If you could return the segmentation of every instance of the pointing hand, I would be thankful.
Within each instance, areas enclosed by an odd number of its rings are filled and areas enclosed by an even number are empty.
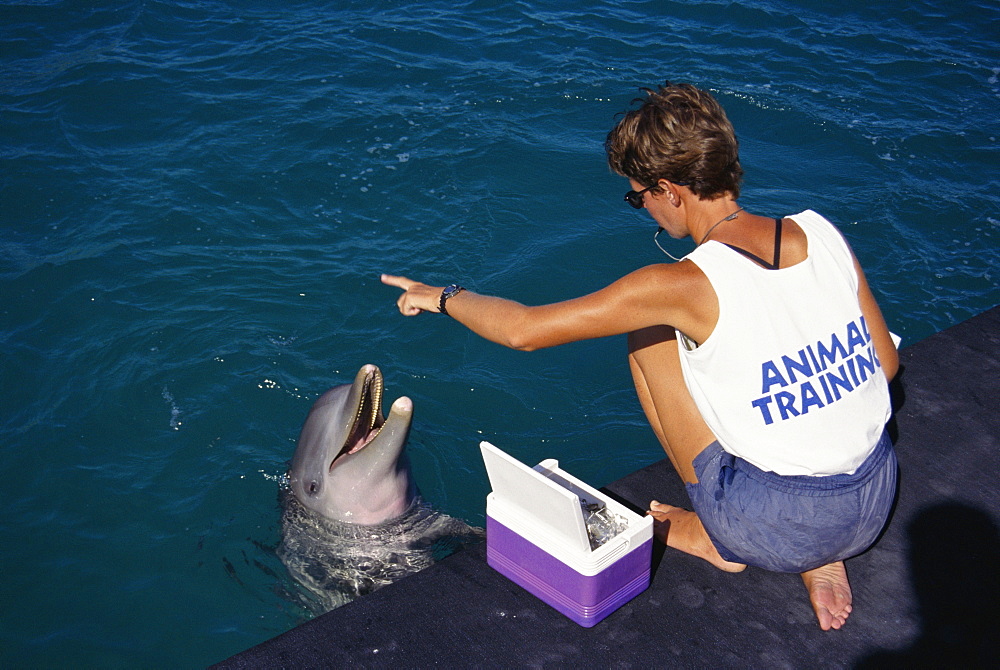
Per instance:
[[[440,312],[439,301],[443,288],[430,286],[410,279],[406,277],[381,274],[381,280],[384,284],[397,287],[404,291],[396,302],[401,314],[408,316],[414,316],[424,311],[435,313]]]

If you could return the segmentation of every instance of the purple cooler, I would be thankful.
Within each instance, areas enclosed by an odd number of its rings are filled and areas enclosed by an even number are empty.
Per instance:
[[[560,469],[556,460],[548,459],[531,469],[488,442],[480,444],[493,491],[487,498],[487,558],[490,566],[582,626],[591,627],[648,587],[650,579],[652,536],[652,517],[639,515]],[[583,505],[605,506],[626,527],[593,550],[584,517]]]

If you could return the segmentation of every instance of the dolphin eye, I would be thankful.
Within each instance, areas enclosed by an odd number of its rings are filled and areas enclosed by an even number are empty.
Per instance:
[[[316,481],[312,481],[309,485],[309,492],[310,494],[314,494],[318,491],[319,487],[317,482]]]

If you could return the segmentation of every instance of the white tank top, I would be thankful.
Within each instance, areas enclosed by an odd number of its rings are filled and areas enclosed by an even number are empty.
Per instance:
[[[686,385],[706,422],[724,449],[762,469],[784,475],[829,475],[853,472],[873,450],[891,413],[887,382],[858,302],[858,279],[848,246],[833,224],[809,209],[791,217],[807,235],[808,257],[797,265],[775,270],[766,269],[721,243],[711,240],[686,256],[706,274],[720,302],[718,322],[709,338],[697,347],[678,332],[680,359]]]

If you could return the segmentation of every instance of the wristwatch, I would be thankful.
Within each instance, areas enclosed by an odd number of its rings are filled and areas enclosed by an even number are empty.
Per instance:
[[[446,308],[446,301],[464,290],[464,288],[456,284],[451,284],[443,289],[439,301],[439,310],[441,314],[449,315]]]

